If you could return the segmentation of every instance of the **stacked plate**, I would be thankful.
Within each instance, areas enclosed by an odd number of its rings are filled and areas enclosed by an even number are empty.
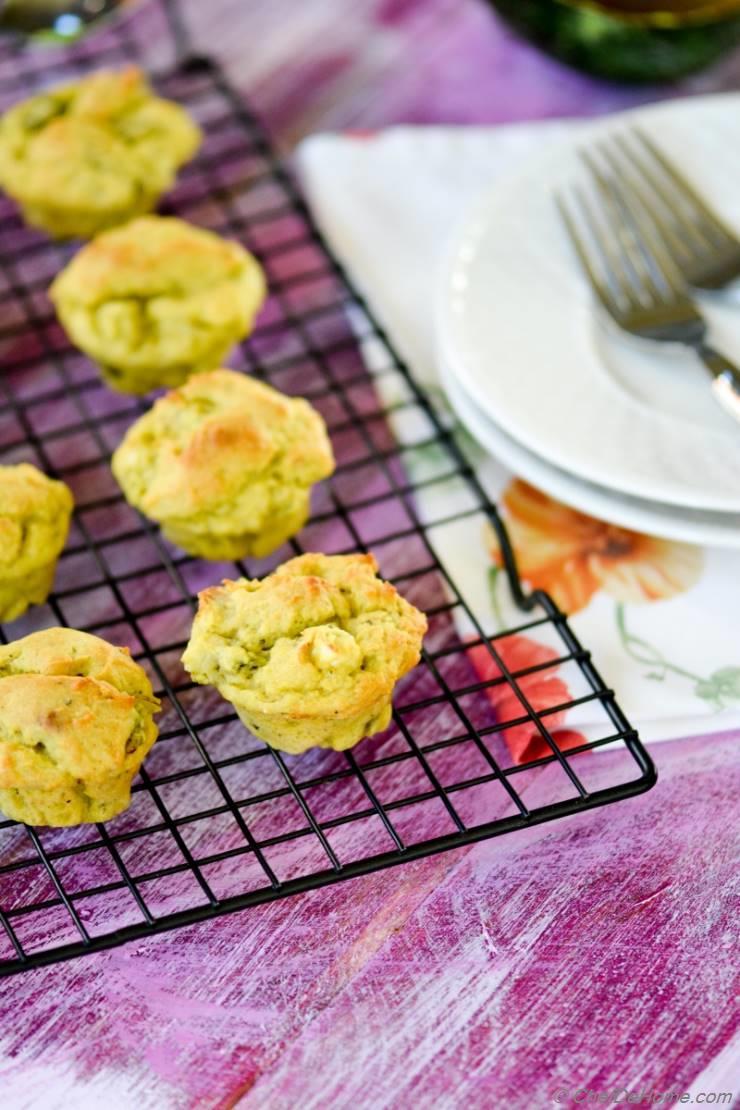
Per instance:
[[[715,403],[699,361],[684,349],[639,341],[621,334],[599,314],[559,220],[553,197],[559,186],[584,178],[577,149],[631,123],[639,124],[684,170],[708,201],[740,235],[740,196],[736,184],[740,166],[740,96],[722,96],[657,105],[598,123],[528,163],[526,170],[485,195],[459,229],[445,267],[438,314],[440,370],[451,401],[462,421],[483,446],[519,475],[559,499],[596,517],[650,534],[740,549],[740,427]],[[710,324],[712,344],[740,363],[740,291],[700,299]]]

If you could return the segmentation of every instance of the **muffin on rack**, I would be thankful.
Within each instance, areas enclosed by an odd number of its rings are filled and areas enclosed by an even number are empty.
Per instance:
[[[31,604],[42,604],[50,592],[59,555],[66,541],[73,504],[72,493],[63,482],[50,479],[31,464],[0,466],[0,622],[11,621],[21,616]]]
[[[396,682],[417,664],[427,624],[425,616],[401,596],[391,584],[377,577],[377,562],[372,555],[331,556],[309,553],[288,561],[263,580],[225,581],[200,593],[200,605],[182,662],[196,682],[214,685],[235,708],[243,723],[258,737],[273,747],[296,755],[316,746],[343,750],[388,726],[392,712],[391,699]]]
[[[193,373],[218,366],[236,342],[248,335],[266,293],[265,278],[255,258],[238,244],[175,218],[145,216],[100,235],[80,251],[52,283],[50,295],[71,341],[99,364],[102,375],[111,387],[126,393],[143,393],[159,387],[179,385]]]
[[[98,71],[77,82],[55,87],[16,104],[0,119],[0,184],[21,206],[26,221],[56,237],[89,237],[152,209],[162,194],[172,186],[178,168],[195,154],[202,139],[198,128],[181,106],[154,95],[144,75],[134,66],[118,71]]]
[[[305,399],[288,397],[260,382],[228,369],[219,369],[194,375],[183,387],[165,395],[131,427],[112,457],[112,469],[130,504],[161,524],[166,537],[190,553],[214,560],[267,555],[300,529],[309,515],[311,486],[332,473],[335,463],[323,419]]]
[[[108,820],[129,806],[131,781],[158,735],[153,716],[161,707],[145,673],[124,648],[115,647],[93,635],[65,628],[51,628],[0,647],[0,810],[5,816],[32,825],[64,826]]]

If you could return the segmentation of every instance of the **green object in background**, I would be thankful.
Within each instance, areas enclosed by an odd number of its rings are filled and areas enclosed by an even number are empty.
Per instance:
[[[568,64],[616,81],[643,83],[671,81],[707,66],[740,43],[740,0],[710,3],[700,0],[644,0],[615,0],[592,3],[575,0],[489,0],[511,25],[533,42]]]
[[[111,13],[121,4],[123,0],[0,0],[0,33],[22,38],[26,37],[53,43],[72,42],[86,34],[97,21]]]

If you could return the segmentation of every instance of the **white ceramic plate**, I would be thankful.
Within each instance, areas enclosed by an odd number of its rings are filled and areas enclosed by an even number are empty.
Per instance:
[[[638,122],[687,172],[718,211],[740,232],[740,95],[732,94],[652,106],[603,120],[530,160],[526,169],[482,198],[459,228],[443,272],[437,317],[440,355],[473,401],[510,437],[541,458],[582,479],[644,500],[714,512],[740,513],[740,427],[714,403],[704,372],[692,355],[680,349],[624,337],[598,313],[553,204],[556,188],[585,179],[577,147]],[[740,362],[740,301],[703,301],[715,345]]]
[[[461,421],[482,447],[515,473],[550,495],[567,504],[597,518],[647,534],[705,545],[740,549],[740,515],[704,512],[667,506],[614,493],[582,480],[550,464],[528,450],[498,427],[467,394],[459,382],[444,366],[439,366],[440,377],[450,402]]]

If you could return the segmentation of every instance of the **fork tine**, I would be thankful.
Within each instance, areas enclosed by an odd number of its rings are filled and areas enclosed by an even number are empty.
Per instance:
[[[656,227],[658,223],[654,202],[641,181],[637,180],[620,159],[616,157],[612,147],[603,142],[598,148],[612,170],[611,186],[619,203],[638,231],[638,243],[647,261],[658,269],[669,291],[668,296],[687,296],[684,279],[679,268]]]
[[[659,197],[665,208],[661,222],[662,233],[670,240],[674,253],[683,259],[689,266],[697,255],[716,250],[716,241],[707,229],[702,215],[694,206],[688,194],[684,193],[674,177],[669,177],[648,146],[644,136],[635,128],[629,132],[631,144],[621,135],[615,135],[613,140],[649,185],[654,194]]]
[[[639,300],[652,301],[663,299],[663,291],[656,282],[639,244],[635,240],[633,228],[629,220],[625,220],[624,206],[611,181],[603,172],[599,164],[589,150],[584,149],[579,152],[582,159],[590,171],[604,203],[610,230],[621,247],[624,260],[631,273],[633,286],[638,292]]]
[[[653,195],[659,197],[665,207],[663,212],[655,202],[652,207],[652,215],[663,237],[668,243],[674,255],[682,258],[689,264],[694,257],[697,251],[705,251],[713,246],[711,240],[700,229],[695,220],[683,213],[672,188],[666,188],[665,180],[649,165],[644,157],[627,142],[625,136],[618,134],[604,141],[613,143],[637,176],[642,178]]]
[[[613,284],[619,288],[620,293],[631,309],[636,309],[642,306],[643,302],[651,300],[651,292],[641,277],[635,263],[634,247],[630,245],[624,233],[624,221],[618,218],[616,209],[606,210],[600,209],[587,193],[575,186],[573,191],[579,196],[584,218],[602,264],[611,278]]]
[[[584,241],[579,233],[574,219],[562,193],[556,193],[555,199],[561,218],[571,242],[579,258],[583,270],[586,275],[593,290],[607,311],[612,312],[611,295],[593,265],[589,253]]]
[[[641,128],[635,126],[633,133],[645,150],[662,171],[673,190],[672,198],[666,199],[669,206],[674,204],[677,197],[693,212],[695,220],[699,228],[719,245],[735,242],[735,236],[712,209],[706,203],[684,175],[663,153]]]
[[[606,278],[605,282],[597,271],[590,251],[562,194],[556,195],[556,202],[569,236],[591,285],[606,311],[619,321],[624,311],[609,287],[617,287],[628,305],[636,307],[639,303],[632,292],[620,264],[620,260],[604,241],[598,230],[598,225],[582,191],[577,187],[573,187],[571,203],[580,208],[582,217],[587,226],[591,238],[596,247],[599,262]]]

